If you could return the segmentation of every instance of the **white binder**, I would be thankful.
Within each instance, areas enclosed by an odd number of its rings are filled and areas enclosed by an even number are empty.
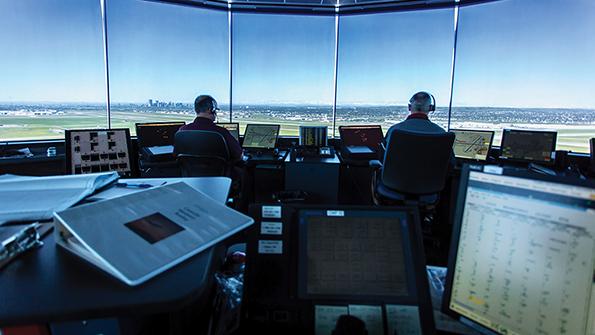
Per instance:
[[[60,246],[84,259],[131,286],[140,284],[252,224],[253,219],[222,204],[182,182],[158,187],[116,198],[71,208],[54,214],[56,241]]]

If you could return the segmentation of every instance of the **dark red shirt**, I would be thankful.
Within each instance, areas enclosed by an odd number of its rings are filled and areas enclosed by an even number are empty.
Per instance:
[[[230,152],[231,158],[235,160],[240,160],[242,157],[242,149],[239,143],[231,134],[228,130],[222,127],[218,126],[211,120],[207,118],[201,117],[196,117],[193,122],[181,127],[178,131],[193,130],[199,130],[212,131],[220,133],[224,138],[226,142]]]
[[[406,118],[407,120],[412,119],[420,119],[429,120],[428,114],[420,112],[415,112],[417,113],[412,113]]]

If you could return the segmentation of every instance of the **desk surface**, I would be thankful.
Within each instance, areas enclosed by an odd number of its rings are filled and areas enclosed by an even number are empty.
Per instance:
[[[190,178],[149,178],[127,179],[120,179],[119,183],[138,184],[149,184],[154,186],[158,186],[166,184],[170,184],[183,181],[193,188],[202,192],[219,202],[224,203],[227,199],[231,183],[231,179],[227,177],[194,177]],[[96,194],[86,199],[88,200],[95,201],[113,198],[141,191],[143,190],[142,188],[112,187],[111,188]]]
[[[130,287],[55,245],[53,233],[44,239],[44,246],[34,251],[30,251],[9,264],[0,271],[0,325],[8,325],[94,318],[118,315],[143,315],[174,310],[196,300],[209,291],[212,273],[218,264],[217,259],[225,250],[220,246],[211,248],[137,287]],[[213,178],[186,178],[194,180],[190,184],[219,201],[225,201],[230,183],[229,178],[217,177]],[[182,178],[170,178],[174,181]]]
[[[317,164],[321,163],[328,164],[340,164],[340,160],[335,152],[332,157],[302,157],[296,158],[294,162],[292,162],[289,156],[285,159],[286,164],[287,163],[302,163]]]

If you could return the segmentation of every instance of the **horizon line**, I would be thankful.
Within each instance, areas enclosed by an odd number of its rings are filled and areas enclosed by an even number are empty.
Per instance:
[[[333,104],[317,104],[284,102],[259,102],[247,103],[243,102],[241,103],[235,103],[232,105],[240,107],[244,105],[247,106],[265,106],[286,107],[290,106],[299,107],[328,107],[332,108]],[[29,101],[15,101],[11,102],[5,101],[0,101],[0,105],[11,105],[20,104],[25,105],[29,104],[34,105],[46,104],[49,105],[58,105],[62,104],[67,105],[100,105],[105,106],[105,102],[95,102],[91,101],[87,102],[59,101],[39,101],[35,102]],[[595,110],[595,107],[543,107],[511,106],[452,106],[452,108],[491,108],[514,109],[559,109],[574,110],[578,109],[585,110]],[[408,104],[394,103],[344,103],[335,105],[338,107],[392,107],[406,107]],[[145,107],[148,107],[146,102],[112,102],[112,105],[141,105]],[[180,103],[192,106],[194,103],[178,102],[169,101],[168,103]],[[437,108],[444,109],[448,109],[448,105],[444,106],[437,105]],[[219,106],[224,106],[229,107],[229,104],[219,104]]]

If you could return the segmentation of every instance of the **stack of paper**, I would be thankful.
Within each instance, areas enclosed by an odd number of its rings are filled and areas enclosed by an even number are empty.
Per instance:
[[[115,172],[79,175],[36,177],[9,175],[0,176],[0,225],[6,222],[21,221],[31,221],[51,219],[54,212],[66,209],[80,201],[98,189],[103,187],[118,179],[119,175]]]

